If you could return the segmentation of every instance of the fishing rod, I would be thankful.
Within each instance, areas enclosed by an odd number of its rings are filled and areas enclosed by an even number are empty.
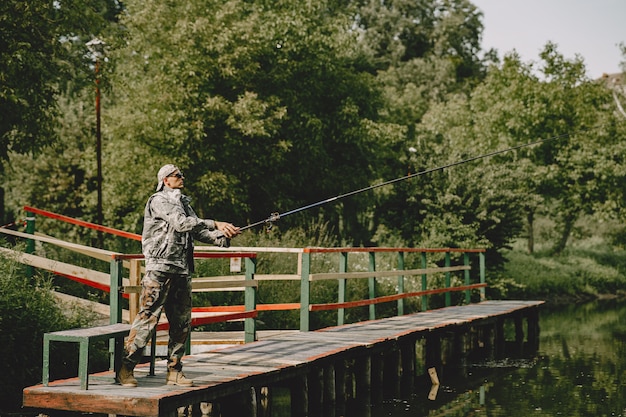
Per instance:
[[[448,164],[428,169],[369,186],[307,205],[282,213],[274,212],[266,219],[241,227],[241,231],[261,225],[265,225],[268,230],[272,228],[273,223],[284,217],[303,211],[320,206],[348,197],[377,188],[395,183],[419,176],[471,162],[477,160],[528,147],[569,136],[569,134],[563,134],[527,143],[488,153],[475,156]]]

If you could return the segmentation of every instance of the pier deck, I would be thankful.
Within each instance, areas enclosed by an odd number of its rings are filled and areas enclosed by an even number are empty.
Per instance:
[[[157,363],[155,376],[148,376],[149,365],[139,365],[135,372],[139,387],[133,388],[122,387],[113,382],[113,373],[109,371],[93,375],[88,390],[81,390],[79,378],[51,382],[49,386],[37,385],[23,390],[23,405],[30,408],[89,412],[118,415],[149,416],[174,416],[180,407],[217,401],[228,396],[248,391],[252,388],[287,382],[296,378],[306,377],[314,368],[366,356],[371,353],[397,350],[401,343],[412,343],[442,329],[462,334],[475,326],[486,326],[506,318],[536,317],[538,307],[543,301],[485,301],[477,304],[449,307],[407,315],[322,329],[317,331],[277,334],[256,342],[228,347],[205,353],[191,355],[184,358],[184,373],[195,382],[195,386],[187,388],[165,385],[165,365],[163,361]]]

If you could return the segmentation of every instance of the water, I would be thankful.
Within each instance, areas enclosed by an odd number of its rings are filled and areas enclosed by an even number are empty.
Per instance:
[[[498,361],[470,363],[462,369],[453,370],[441,379],[441,384],[434,399],[430,390],[418,390],[405,398],[387,399],[381,404],[372,406],[357,417],[482,416],[570,416],[626,416],[626,301],[611,300],[556,308],[542,307],[540,315],[540,344],[538,353],[532,357],[503,359]]]

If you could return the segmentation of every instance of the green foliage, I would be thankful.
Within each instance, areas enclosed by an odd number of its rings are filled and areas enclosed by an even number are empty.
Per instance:
[[[17,410],[21,405],[21,392],[24,387],[41,382],[42,341],[44,333],[87,325],[92,318],[88,312],[61,304],[52,296],[50,281],[39,279],[28,279],[25,275],[25,268],[5,256],[0,256],[0,340],[0,355],[5,359],[0,366],[0,402],[3,411]],[[51,372],[58,377],[71,375],[77,369],[76,352],[72,355],[69,347],[65,346],[53,350],[53,362],[51,366]]]
[[[545,248],[531,255],[523,251],[520,244],[514,245],[512,250],[506,254],[508,261],[502,271],[494,274],[488,278],[490,296],[509,298],[533,298],[546,299],[554,302],[591,299],[602,296],[623,296],[626,282],[623,272],[626,268],[624,249],[616,249],[607,244],[603,234],[610,233],[611,226],[602,227],[587,217],[583,228],[591,233],[576,233],[577,237],[572,245],[558,257],[552,256],[549,249],[549,244],[538,245]]]
[[[626,125],[616,118],[611,93],[605,84],[585,79],[583,61],[566,59],[548,42],[538,64],[524,63],[514,53],[488,67],[479,57],[482,25],[480,12],[467,0],[393,1],[297,1],[191,0],[182,4],[159,0],[116,2],[105,0],[76,0],[57,6],[34,2],[28,16],[19,15],[21,2],[3,2],[16,32],[1,32],[10,40],[26,29],[25,17],[43,21],[41,36],[63,41],[53,42],[50,71],[61,71],[49,77],[60,116],[53,133],[60,139],[53,147],[37,146],[39,155],[18,155],[23,149],[8,147],[12,162],[7,180],[8,209],[18,219],[25,203],[89,221],[95,217],[96,193],[93,96],[92,59],[83,42],[96,33],[107,41],[108,51],[101,68],[103,76],[103,125],[104,213],[106,225],[140,233],[145,202],[154,189],[156,170],[165,163],[175,162],[185,171],[189,193],[200,216],[244,224],[266,218],[270,212],[285,212],[374,184],[542,138],[560,137],[552,141],[385,186],[283,218],[277,231],[304,230],[312,219],[328,225],[333,241],[343,245],[487,247],[490,266],[501,264],[505,250],[516,238],[525,237],[532,253],[537,217],[550,216],[554,254],[565,250],[577,220],[584,213],[608,219],[624,218]],[[40,227],[51,234],[94,243],[97,234],[43,220]],[[106,240],[107,249],[138,252],[138,243]],[[59,17],[65,26],[55,29],[48,26],[47,14]],[[6,78],[20,78],[14,67]],[[59,57],[65,57],[63,70],[58,68]],[[115,17],[123,6],[122,24]],[[76,37],[63,37],[73,27]],[[5,52],[15,59],[17,48]]]
[[[400,215],[383,205],[383,213],[404,219],[405,235],[423,242],[480,245],[490,249],[489,260],[497,265],[502,261],[500,250],[505,248],[526,229],[531,237],[535,214],[552,215],[559,234],[554,245],[554,251],[562,251],[571,234],[573,225],[582,213],[608,212],[599,202],[605,201],[623,179],[623,172],[617,167],[621,160],[622,141],[612,111],[607,111],[611,95],[604,86],[584,78],[584,66],[579,60],[569,61],[557,52],[554,45],[548,44],[541,56],[544,61],[543,80],[534,72],[531,64],[523,64],[516,55],[507,56],[501,67],[492,67],[483,83],[477,86],[470,95],[454,95],[444,103],[431,106],[417,130],[418,148],[412,162],[420,169],[435,160],[434,166],[443,165],[541,139],[555,138],[540,144],[451,168],[446,173],[429,175],[427,183],[423,180],[417,185],[421,198],[414,197],[415,193],[404,194],[401,187],[397,188],[396,201],[390,200],[392,207],[402,207],[413,214],[415,222],[407,221],[409,215]],[[411,231],[412,224],[419,225],[421,229]]]
[[[5,0],[0,5],[0,60],[3,64],[0,70],[0,154],[0,160],[7,160],[9,151],[24,153],[37,151],[54,140],[58,113],[56,103],[59,91],[71,80],[75,82],[85,82],[87,49],[84,42],[114,19],[121,3],[111,0],[72,0],[60,2],[53,2],[46,0],[34,0],[26,2],[19,0]]]
[[[154,172],[165,160],[173,160],[183,168],[188,179],[189,193],[205,203],[199,209],[199,213],[240,222],[267,216],[269,212],[290,208],[354,189],[369,181],[384,143],[378,140],[377,112],[381,105],[381,94],[366,63],[367,56],[358,43],[356,35],[348,30],[350,23],[348,13],[325,2],[309,3],[303,8],[301,2],[286,2],[270,7],[243,1],[214,1],[208,14],[206,2],[191,2],[185,7],[128,3],[130,12],[126,23],[131,33],[143,33],[141,37],[132,37],[114,58],[118,71],[117,104],[113,110],[112,135],[151,150]],[[324,216],[335,225],[340,225],[358,241],[364,238],[360,201],[359,197],[323,211]],[[113,172],[111,177],[116,184],[126,181]],[[284,219],[292,225],[300,219]]]
[[[45,148],[35,155],[23,155],[11,153],[10,175],[6,184],[7,209],[19,218],[22,214],[22,205],[27,205],[44,209],[71,217],[89,221],[95,220],[96,192],[95,140],[91,135],[96,115],[88,97],[76,95],[72,97],[65,95],[58,100],[58,106],[63,115],[57,131],[62,140]],[[40,217],[38,221],[40,227],[52,235],[58,230],[65,238],[86,239],[95,239],[95,233],[85,229]],[[16,206],[17,202],[23,203]]]

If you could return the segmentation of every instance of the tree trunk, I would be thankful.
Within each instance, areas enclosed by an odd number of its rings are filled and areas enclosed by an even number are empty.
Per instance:
[[[527,236],[528,238],[527,247],[529,255],[534,253],[534,211],[530,210],[529,210],[527,214]]]
[[[570,213],[566,213],[562,222],[562,229],[560,238],[555,245],[552,250],[552,255],[560,255],[566,247],[569,236],[570,236],[577,218],[576,214]]]

